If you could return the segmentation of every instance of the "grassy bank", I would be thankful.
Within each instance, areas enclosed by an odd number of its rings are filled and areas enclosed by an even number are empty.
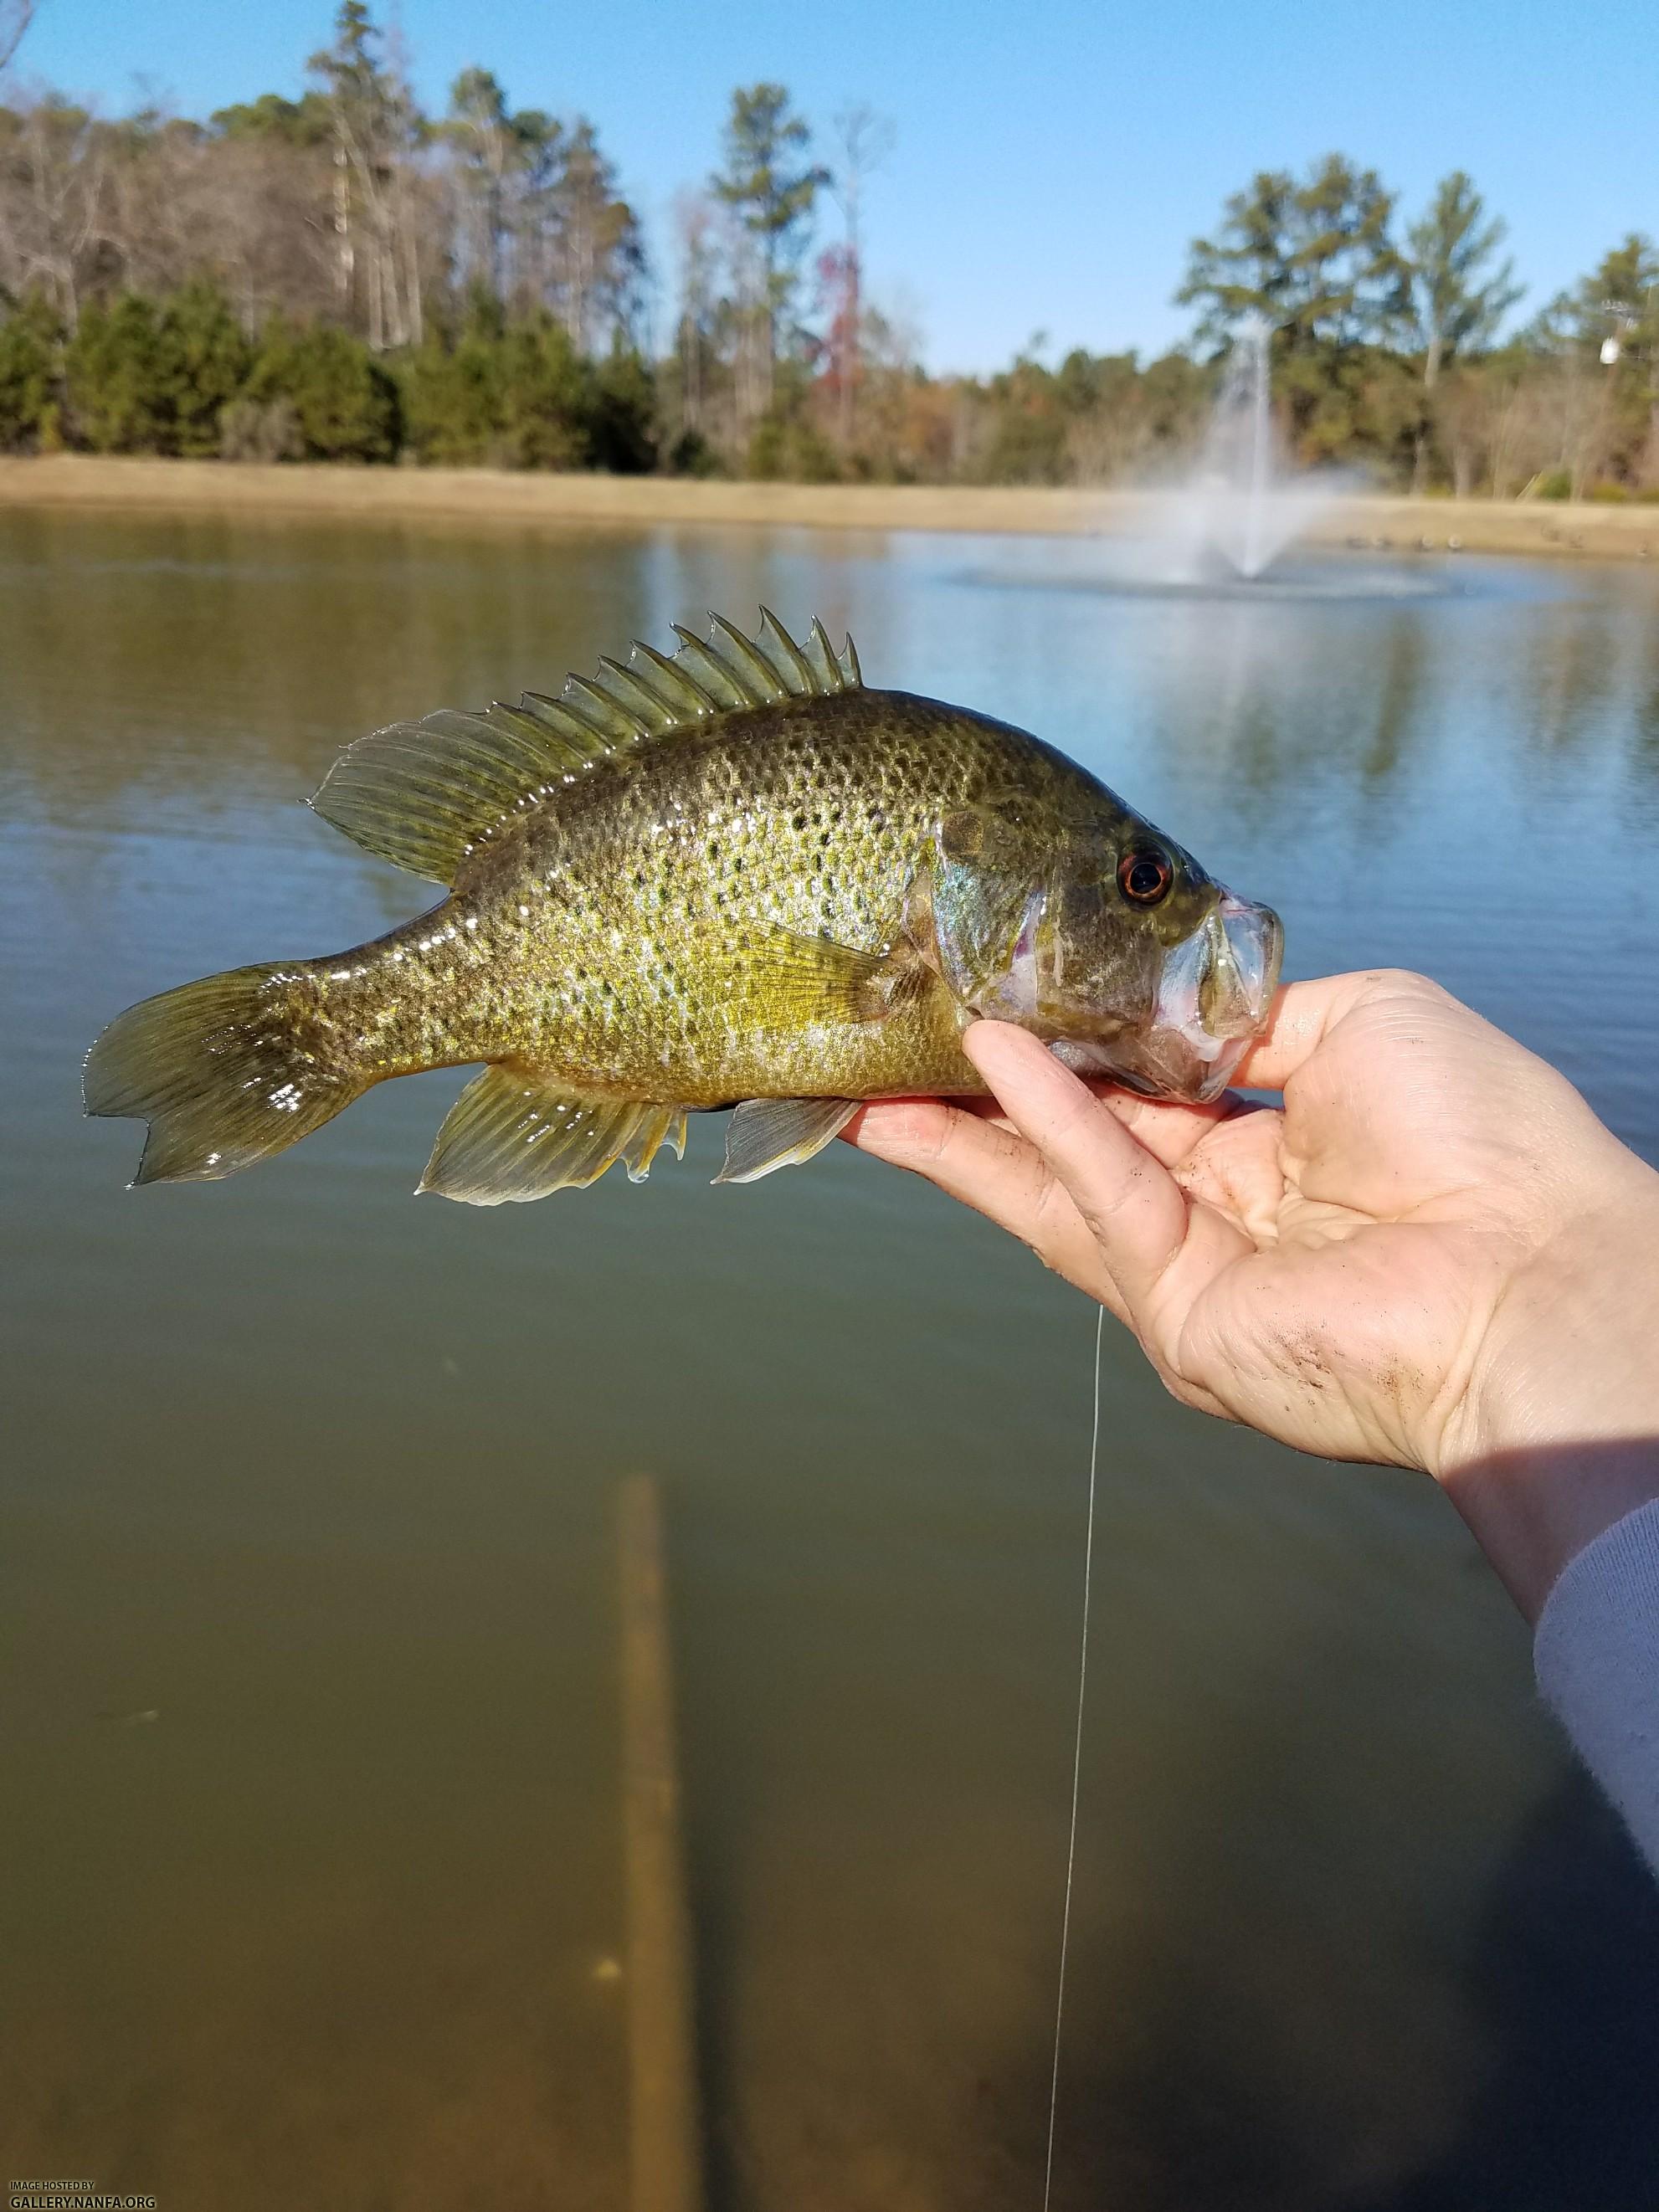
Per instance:
[[[0,505],[147,507],[178,512],[273,512],[386,517],[459,517],[562,525],[682,524],[1060,535],[1133,532],[1147,516],[1145,494],[1030,488],[811,485],[596,475],[258,465],[58,456],[0,459]],[[1659,505],[1355,498],[1340,499],[1318,512],[1305,536],[1313,543],[1555,556],[1659,558]]]

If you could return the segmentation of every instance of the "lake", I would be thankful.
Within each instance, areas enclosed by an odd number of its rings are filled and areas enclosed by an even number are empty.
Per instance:
[[[856,636],[867,681],[945,696],[1039,731],[1287,921],[1290,975],[1385,963],[1423,967],[1565,1068],[1620,1134],[1659,1161],[1659,574],[1651,568],[1336,560],[1278,592],[1215,597],[1103,590],[1097,549],[1080,542],[168,518],[0,511],[0,1003],[5,1039],[3,1673],[0,1677],[0,2136],[9,2174],[84,2175],[182,2212],[507,2212],[620,2208],[625,2144],[614,1496],[624,1474],[654,1473],[664,1494],[712,2206],[739,2212],[973,2212],[1040,2202],[1070,1778],[1095,1315],[990,1226],[845,1147],[752,1188],[713,1190],[722,1118],[696,1118],[685,1165],[493,1212],[410,1197],[459,1073],[385,1085],[300,1148],[230,1183],[127,1192],[142,1130],[79,1117],[79,1062],[98,1027],[131,1000],[220,967],[349,947],[437,896],[343,841],[301,805],[345,741],[395,718],[541,688],[712,606],[752,628],[757,602]],[[1651,2212],[1659,2142],[1659,1901],[1534,1699],[1528,1632],[1428,1481],[1308,1462],[1176,1407],[1108,1326],[1091,1676],[1054,2197],[1057,2212],[1426,2212],[1482,2206]]]

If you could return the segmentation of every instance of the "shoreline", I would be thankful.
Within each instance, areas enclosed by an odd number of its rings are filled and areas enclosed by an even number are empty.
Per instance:
[[[466,470],[256,464],[58,455],[0,458],[0,507],[153,509],[176,514],[327,515],[374,520],[429,518],[591,526],[696,526],[1064,536],[1132,533],[1159,497],[1143,492],[1028,487],[825,485]],[[1659,503],[1586,503],[1340,495],[1316,508],[1297,537],[1304,544],[1409,552],[1455,550],[1548,557],[1659,558]]]

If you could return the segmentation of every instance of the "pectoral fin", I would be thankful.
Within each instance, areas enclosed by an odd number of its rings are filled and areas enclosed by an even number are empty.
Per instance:
[[[644,1181],[657,1150],[666,1140],[683,1158],[685,1141],[684,1110],[667,1105],[569,1098],[523,1072],[492,1066],[466,1087],[444,1121],[418,1188],[477,1206],[536,1200],[562,1188],[586,1188],[621,1159],[632,1182]]]
[[[764,922],[749,925],[728,941],[713,963],[734,1018],[743,1027],[793,1034],[813,1026],[881,1020],[888,1011],[884,982],[891,957],[885,949],[872,953]]]
[[[726,1160],[715,1183],[750,1182],[781,1167],[805,1163],[833,1139],[858,1109],[858,1101],[838,1098],[811,1098],[793,1100],[750,1100],[737,1106],[727,1129]]]
[[[856,949],[825,938],[803,935],[781,926],[763,923],[751,926],[729,941],[717,963],[722,991],[735,1024],[750,1029],[796,1035],[812,1027],[880,1023],[915,1004],[937,981],[932,966],[907,934],[878,952]]]

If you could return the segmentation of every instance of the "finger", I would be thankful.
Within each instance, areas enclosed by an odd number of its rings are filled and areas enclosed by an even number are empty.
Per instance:
[[[1155,1099],[1122,1090],[1104,1079],[1085,1079],[1091,1093],[1165,1166],[1174,1169],[1223,1123],[1268,1110],[1258,1104],[1231,1096],[1201,1106]],[[994,1097],[984,1094],[957,1097],[951,1102],[956,1108],[1012,1132],[1015,1126]]]
[[[1201,1106],[1155,1099],[1122,1090],[1105,1079],[1085,1079],[1092,1093],[1164,1165],[1173,1168],[1223,1123],[1267,1109],[1231,1095]],[[982,1093],[954,1097],[947,1103],[953,1109],[984,1120],[1007,1132],[1015,1127],[993,1096]],[[879,1102],[884,1110],[890,1103],[922,1110],[946,1102],[921,1098],[901,1102]],[[842,1135],[856,1143],[851,1126]]]
[[[1212,1135],[1220,1123],[1260,1109],[1242,1100],[1228,1097],[1203,1106],[1154,1099],[1105,1085],[1087,1086],[1103,1106],[1163,1165],[1172,1169],[1187,1158],[1201,1141]]]
[[[874,1103],[861,1108],[841,1134],[855,1147],[923,1177],[1026,1243],[1047,1265],[1125,1319],[1123,1305],[1104,1271],[1097,1241],[1067,1194],[1030,1144],[1015,1130],[964,1106],[931,1099]]]
[[[1369,969],[1282,986],[1273,1002],[1264,1034],[1252,1045],[1234,1073],[1235,1086],[1279,1091],[1305,1064],[1338,1023],[1361,1005],[1379,997],[1400,995],[1413,989],[1437,993],[1437,988],[1403,971]]]
[[[1188,1221],[1187,1200],[1167,1170],[1082,1081],[1026,1032],[1006,1024],[982,1021],[968,1028],[962,1044],[1006,1113],[1069,1194],[1080,1216],[1098,1241],[1106,1271],[1116,1285],[1132,1316],[1141,1309],[1185,1241]]]

